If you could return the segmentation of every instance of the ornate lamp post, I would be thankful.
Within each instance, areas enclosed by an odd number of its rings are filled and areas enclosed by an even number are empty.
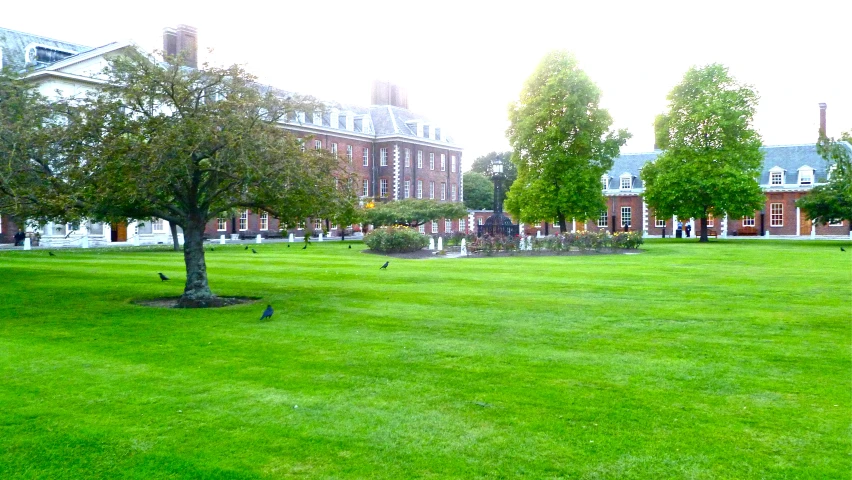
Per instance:
[[[497,158],[492,163],[492,178],[494,182],[494,213],[485,221],[484,225],[478,226],[478,236],[488,235],[497,236],[516,236],[519,232],[519,226],[512,224],[511,219],[503,214],[502,184],[503,174],[503,166],[501,158]]]

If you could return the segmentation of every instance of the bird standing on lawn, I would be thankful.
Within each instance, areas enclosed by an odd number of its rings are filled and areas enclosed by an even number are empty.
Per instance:
[[[347,247],[350,249],[353,247],[350,245]]]
[[[48,251],[49,256],[54,257],[55,255],[54,253],[49,251],[49,253]]]
[[[160,277],[161,281],[166,281],[170,280],[169,278],[162,273],[158,273],[159,277]]]
[[[271,318],[274,312],[273,308],[269,304],[266,309],[264,311],[261,318],[260,317],[260,321],[263,321],[264,319]]]
[[[249,247],[247,244],[244,249],[244,250],[248,250],[249,248]]]
[[[304,250],[307,249],[307,242],[302,249]]]
[[[388,265],[389,265],[389,261],[387,261],[379,268],[382,269],[387,269]]]
[[[846,251],[841,245],[840,249],[843,253],[844,252]]]
[[[259,253],[253,248],[251,249],[254,254],[255,254]]]

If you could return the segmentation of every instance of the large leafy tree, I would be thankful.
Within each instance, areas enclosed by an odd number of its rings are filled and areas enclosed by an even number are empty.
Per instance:
[[[701,229],[700,242],[707,242],[707,220],[709,216],[721,217],[727,214],[732,217],[750,215],[761,207],[764,198],[756,180],[762,164],[761,139],[752,122],[758,98],[756,92],[749,86],[738,83],[723,65],[713,64],[703,67],[692,67],[685,75],[682,81],[668,94],[669,110],[655,121],[657,146],[664,151],[653,161],[645,165],[641,173],[645,186],[644,199],[658,215],[700,219]]]
[[[464,173],[463,177],[464,187],[464,204],[468,209],[477,210],[487,210],[493,208],[494,194],[494,186],[491,180],[481,173],[474,171],[469,171]]]
[[[479,173],[485,176],[490,182],[493,177],[492,166],[495,160],[501,160],[503,167],[503,173],[499,180],[501,183],[500,191],[503,192],[503,200],[505,201],[507,195],[512,185],[517,178],[517,167],[511,162],[512,152],[491,152],[474,160],[471,167],[471,171]],[[465,184],[465,197],[468,193],[467,184]],[[490,204],[487,208],[491,208],[494,206]],[[493,196],[493,183],[491,195]]]
[[[440,219],[455,219],[467,217],[467,210],[462,202],[441,202],[429,199],[406,199],[398,201],[378,204],[373,208],[365,209],[365,222],[377,226],[383,226],[404,225],[410,227],[417,227],[431,221],[436,221]]]
[[[852,148],[849,144],[852,140],[852,131],[842,133],[840,143],[833,138],[827,138],[822,134],[817,145],[818,151],[831,165],[828,183],[814,188],[808,194],[797,201],[797,205],[814,221],[818,223],[828,223],[835,220],[846,220],[852,222]]]
[[[222,303],[209,288],[203,245],[205,224],[222,213],[244,208],[267,211],[286,222],[310,216],[334,216],[336,211],[347,211],[356,197],[347,189],[349,174],[343,162],[324,151],[302,150],[299,140],[278,127],[276,123],[298,111],[313,111],[317,106],[306,99],[287,97],[259,85],[241,67],[192,69],[156,62],[138,52],[111,60],[111,66],[104,72],[106,84],[84,99],[61,103],[68,110],[58,128],[73,144],[48,159],[51,168],[41,168],[28,183],[39,185],[71,185],[72,189],[63,189],[64,198],[42,188],[45,196],[32,198],[32,205],[23,212],[28,216],[58,215],[50,207],[59,201],[79,206],[80,212],[98,219],[162,218],[183,228],[186,282],[180,306],[208,306]],[[17,155],[16,164],[32,164],[32,153]]]
[[[607,110],[599,107],[601,92],[580,67],[573,55],[563,51],[555,51],[546,56],[526,83],[519,100],[509,107],[510,126],[507,133],[513,152],[512,161],[517,168],[517,178],[509,191],[506,203],[507,210],[522,221],[534,221],[557,218],[563,232],[567,229],[566,219],[586,220],[595,216],[606,206],[600,187],[600,177],[609,170],[621,147],[630,136],[626,130],[611,131],[612,119]]]

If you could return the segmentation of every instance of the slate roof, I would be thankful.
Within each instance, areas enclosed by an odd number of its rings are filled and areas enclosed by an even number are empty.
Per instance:
[[[32,44],[36,44],[72,52],[76,54],[92,50],[92,47],[57,40],[50,38],[3,28],[0,28],[0,49],[2,49],[2,61],[4,67],[9,67],[16,71],[22,71],[27,67],[26,62],[26,48]]]
[[[827,181],[829,163],[818,154],[815,144],[803,144],[801,145],[780,145],[764,146],[760,148],[764,155],[763,167],[759,179],[759,184],[765,187],[769,187],[769,170],[777,166],[787,171],[785,182],[787,189],[798,182],[798,169],[806,165],[815,169],[815,183],[823,183]],[[627,153],[615,158],[613,167],[608,173],[610,180],[608,188],[612,190],[619,190],[619,178],[624,172],[629,173],[636,177],[633,186],[633,190],[645,188],[640,176],[640,170],[646,163],[654,160],[661,152],[657,151],[648,153]],[[852,153],[852,145],[846,142],[841,143]],[[780,186],[775,188],[785,188]]]

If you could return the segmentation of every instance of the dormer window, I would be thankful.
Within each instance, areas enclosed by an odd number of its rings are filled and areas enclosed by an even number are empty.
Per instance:
[[[626,173],[620,176],[620,190],[628,190],[632,188],[633,182],[633,177],[630,173]]]
[[[770,186],[779,186],[785,184],[785,170],[780,167],[776,166],[769,170],[769,182]]]
[[[441,129],[436,127],[434,130],[435,138],[435,140],[441,140]]]
[[[430,134],[430,126],[428,125],[423,125],[423,137],[425,138],[429,138]]]
[[[608,175],[602,175],[601,179],[602,189],[603,190],[609,189],[608,188],[609,183],[609,179]]]
[[[814,169],[806,165],[798,169],[798,185],[812,185],[814,182]]]

